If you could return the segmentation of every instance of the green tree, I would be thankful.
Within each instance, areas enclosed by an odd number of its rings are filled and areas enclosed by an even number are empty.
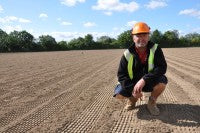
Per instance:
[[[95,44],[93,38],[94,37],[90,34],[87,34],[84,39],[85,43],[86,49],[91,49],[95,47],[94,44]]]
[[[8,44],[10,51],[15,52],[16,52],[19,51],[17,52],[22,51],[22,44],[20,43],[19,36],[19,32],[18,31],[14,31],[10,33],[8,37]]]
[[[196,33],[189,33],[191,34],[187,34],[185,37],[185,39],[189,41],[190,42],[189,46],[200,46],[200,34]]]
[[[190,41],[185,38],[186,37],[180,37],[179,40],[180,45],[183,47],[189,47],[190,45]]]
[[[172,30],[174,31],[166,31],[163,36],[163,40],[164,42],[167,47],[180,47],[179,44],[179,34],[177,30]]]
[[[108,36],[102,36],[98,38],[97,39],[98,44],[99,42],[99,47],[96,48],[111,48],[115,47],[111,44],[117,39],[111,38]]]
[[[43,49],[43,50],[50,51],[57,50],[58,48],[57,42],[56,42],[55,38],[51,37],[53,36],[47,35],[41,35],[43,36],[39,36],[39,43],[38,41],[39,45],[41,45]]]
[[[34,38],[33,35],[32,35],[29,33],[25,31],[21,31],[20,33],[19,31],[19,42],[21,43],[22,47],[21,46],[22,50],[23,51],[30,51],[32,48]]]
[[[8,40],[8,34],[1,29],[0,30],[0,52],[8,52],[9,51]]]
[[[59,43],[58,41],[59,50],[68,50],[68,46],[66,41],[60,41]]]
[[[85,46],[86,48],[85,44],[85,40],[81,37],[80,37],[76,39],[72,39],[72,40],[68,42],[68,45],[69,49],[86,49]]]
[[[10,33],[8,37],[9,47],[11,50],[12,51],[30,51],[32,48],[32,46],[34,38],[31,34],[25,31],[14,31]]]
[[[152,42],[153,41],[155,43],[161,44],[163,35],[162,34],[159,30],[155,29],[157,30],[153,31],[150,38]]]
[[[119,45],[118,40],[114,39],[113,39],[112,43],[110,45],[111,48],[120,48],[120,43]]]
[[[121,49],[122,48],[127,48],[132,45],[133,41],[132,39],[131,30],[128,30],[124,32],[119,35],[117,39],[119,41],[117,42]]]

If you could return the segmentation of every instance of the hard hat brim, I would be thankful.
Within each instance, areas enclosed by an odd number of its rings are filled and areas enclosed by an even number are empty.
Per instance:
[[[141,34],[149,34],[150,32],[145,31],[143,32],[132,32],[132,35]]]

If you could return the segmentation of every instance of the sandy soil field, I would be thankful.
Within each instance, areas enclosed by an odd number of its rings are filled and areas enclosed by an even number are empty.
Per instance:
[[[169,82],[166,89],[162,95],[158,98],[158,106],[161,112],[160,116],[151,116],[146,108],[147,94],[145,94],[146,98],[142,101],[138,101],[136,109],[128,111],[123,110],[126,101],[118,101],[112,97],[114,88],[117,82],[117,71],[119,62],[124,50],[98,50],[47,52],[21,53],[0,53],[0,132],[11,133],[23,133],[21,132],[36,133],[57,132],[76,133],[80,132],[93,133],[151,133],[169,133],[173,132],[192,133],[200,133],[200,48],[176,48],[174,49],[163,49],[168,65],[167,75]]]

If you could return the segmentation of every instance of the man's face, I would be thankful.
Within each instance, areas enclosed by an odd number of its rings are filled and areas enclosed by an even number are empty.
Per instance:
[[[148,43],[149,39],[149,33],[140,33],[142,34],[137,34],[133,35],[133,40],[137,48],[138,47],[139,48],[146,47]]]

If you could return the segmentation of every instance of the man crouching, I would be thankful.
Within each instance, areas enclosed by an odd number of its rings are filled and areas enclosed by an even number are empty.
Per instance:
[[[161,114],[156,104],[156,101],[159,96],[164,90],[168,81],[165,75],[164,74],[166,73],[167,65],[165,58],[161,49],[158,44],[149,41],[150,28],[147,24],[142,22],[137,22],[134,26],[132,30],[133,45],[132,45],[126,50],[125,51],[122,57],[119,65],[118,74],[118,79],[119,83],[115,89],[115,92],[114,97],[121,99],[128,98],[128,101],[125,107],[125,109],[129,110],[134,108],[137,101],[142,95],[141,92],[151,92],[151,95],[147,104],[147,108],[152,115],[157,115]]]

